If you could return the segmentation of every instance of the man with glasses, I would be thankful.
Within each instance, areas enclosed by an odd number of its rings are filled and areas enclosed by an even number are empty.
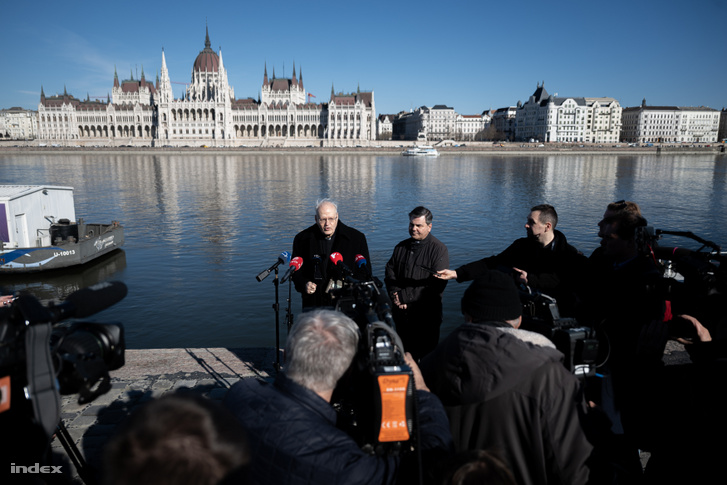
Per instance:
[[[365,234],[340,222],[336,204],[329,199],[322,199],[316,205],[315,224],[297,234],[294,239],[292,257],[300,257],[303,261],[302,267],[294,273],[292,280],[297,291],[301,293],[303,308],[333,306],[329,288],[332,283],[343,279],[344,275],[340,264],[336,265],[330,260],[330,255],[336,251],[342,255],[341,263],[353,272],[353,277],[361,281],[368,281],[371,277],[371,270],[369,252]],[[358,255],[364,258],[362,264],[356,265]]]
[[[562,316],[567,316],[572,312],[575,301],[573,294],[578,281],[574,272],[585,264],[586,258],[574,247],[569,244],[564,234],[557,230],[558,215],[552,205],[542,204],[531,208],[525,226],[527,237],[518,239],[512,243],[509,247],[499,254],[466,264],[454,270],[442,270],[437,273],[438,277],[446,280],[455,279],[460,282],[473,280],[491,270],[499,270],[512,275],[516,283],[526,285],[556,299]]]

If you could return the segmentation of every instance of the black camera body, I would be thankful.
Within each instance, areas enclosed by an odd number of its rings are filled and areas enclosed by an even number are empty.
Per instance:
[[[60,395],[79,393],[78,402],[83,404],[91,401],[111,388],[109,372],[124,365],[125,343],[123,325],[86,322],[58,322],[67,318],[89,316],[126,296],[126,286],[120,282],[102,284],[75,292],[62,304],[45,306],[30,294],[19,294],[9,305],[0,308],[0,427],[7,436],[26,436],[28,445],[19,447],[8,439],[2,441],[1,454],[17,459],[18,463],[40,461],[60,421]]]
[[[655,234],[659,237],[666,235],[685,237],[702,244],[701,248],[692,250],[681,247],[653,245],[653,255],[660,262],[664,271],[664,285],[659,289],[666,299],[672,302],[672,314],[688,314],[696,317],[714,333],[727,333],[727,321],[724,316],[724,300],[727,295],[727,253],[722,252],[720,246],[697,236],[690,232],[672,231],[656,229]],[[680,337],[693,337],[689,325],[675,323],[672,335]]]
[[[364,449],[377,454],[396,454],[413,449],[417,432],[417,425],[414,390],[414,374],[406,362],[404,349],[400,339],[393,329],[394,325],[387,294],[379,290],[383,285],[375,277],[370,281],[359,281],[349,277],[343,281],[343,285],[332,292],[335,309],[345,314],[356,322],[360,329],[359,349],[348,375],[344,378],[334,394],[334,400],[339,410],[339,424],[354,437]]]
[[[574,318],[561,318],[557,302],[554,298],[539,292],[533,292],[528,287],[520,291],[521,302],[523,303],[523,321],[522,328],[542,334],[551,340],[559,351],[564,354],[564,365],[571,372],[580,377],[593,376],[595,372],[599,349],[599,343],[592,328],[582,325]]]

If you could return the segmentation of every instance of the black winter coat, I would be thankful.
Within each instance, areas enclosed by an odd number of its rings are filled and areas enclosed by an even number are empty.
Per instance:
[[[545,484],[582,484],[588,481],[590,471],[586,464],[593,450],[585,435],[585,406],[578,380],[562,364],[563,355],[543,336],[495,322],[463,324],[452,332],[434,351],[423,359],[420,367],[429,388],[441,399],[449,418],[456,450],[495,449],[503,455],[520,485]]]
[[[330,252],[325,250],[325,237],[317,225],[313,225],[302,231],[295,236],[293,244],[292,258],[300,257],[304,260],[301,269],[294,274],[292,279],[297,291],[302,293],[303,307],[331,306],[331,297],[325,291],[330,279],[337,280],[343,279],[340,271],[336,269],[328,257],[334,252],[340,252],[343,258],[342,262],[354,273],[353,277],[361,281],[368,281],[372,274],[371,264],[367,242],[365,235],[359,231],[346,225],[339,220],[334,236]],[[312,295],[308,295],[305,288],[308,281],[313,281],[317,284],[316,292]],[[358,254],[362,255],[366,259],[367,265],[357,268],[355,259]]]
[[[518,239],[512,243],[509,247],[499,254],[466,264],[456,270],[458,276],[457,281],[469,281],[475,279],[488,270],[512,271],[513,266],[528,272],[529,286],[548,294],[546,290],[555,288],[560,284],[563,274],[567,275],[573,272],[578,262],[584,264],[587,258],[579,253],[577,249],[569,244],[565,236],[560,231],[554,230],[555,237],[552,243],[545,247],[541,246],[535,239],[526,237]]]
[[[224,404],[246,428],[252,456],[250,474],[251,484],[273,484],[284,485],[321,484],[325,485],[390,484],[396,480],[401,465],[399,456],[374,456],[362,451],[350,436],[336,427],[336,412],[330,404],[313,392],[293,382],[283,374],[279,374],[273,384],[253,379],[244,379],[234,385],[224,399]],[[442,405],[434,394],[424,391],[417,391],[421,436],[421,450],[444,457],[452,450],[452,439]]]
[[[528,237],[517,239],[509,247],[499,254],[466,264],[456,269],[458,282],[469,281],[475,279],[489,270],[497,270],[507,273],[513,273],[512,267],[527,271],[528,286],[532,289],[537,290],[554,298],[558,301],[562,316],[571,315],[575,304],[575,292],[578,284],[582,281],[576,272],[585,266],[589,260],[574,247],[568,244],[566,237],[560,231],[554,230],[555,239],[550,244],[544,247],[534,239]]]

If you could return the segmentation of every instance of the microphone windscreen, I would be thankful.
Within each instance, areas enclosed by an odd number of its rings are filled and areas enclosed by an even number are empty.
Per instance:
[[[296,257],[291,260],[291,261],[289,266],[295,268],[296,271],[300,269],[303,263],[303,259],[300,257]]]
[[[127,287],[124,283],[116,281],[100,283],[77,291],[69,295],[65,301],[73,305],[73,316],[79,318],[83,318],[94,314],[106,309],[122,300],[127,295],[128,291]]]
[[[340,252],[332,252],[330,256],[331,261],[336,265],[340,262],[342,262],[343,258]]]

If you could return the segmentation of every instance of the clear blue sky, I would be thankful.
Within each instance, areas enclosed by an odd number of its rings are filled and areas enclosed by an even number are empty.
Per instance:
[[[305,88],[320,102],[328,101],[332,84],[336,91],[374,90],[377,114],[394,113],[425,105],[445,104],[466,115],[524,102],[542,80],[550,93],[562,96],[614,97],[624,106],[637,106],[645,96],[649,105],[727,107],[727,0],[613,0],[607,3],[588,0],[517,1],[460,0],[382,1],[347,2],[323,0],[311,2],[280,0],[269,2],[229,1],[74,2],[0,0],[1,44],[0,109],[17,106],[37,110],[41,85],[48,96],[66,90],[79,99],[110,94],[115,67],[121,80],[142,74],[153,81],[160,70],[163,47],[172,82],[190,82],[193,61],[203,48],[206,23],[214,50],[222,49],[224,64],[237,98],[258,97],[266,62],[269,75],[291,77],[292,68],[302,69]],[[183,86],[175,83],[175,97],[180,97]]]

